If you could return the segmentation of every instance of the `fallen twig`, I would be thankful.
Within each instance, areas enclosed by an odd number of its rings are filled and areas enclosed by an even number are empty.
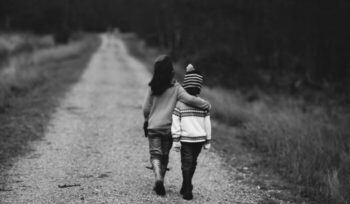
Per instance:
[[[58,186],[59,188],[63,188],[76,187],[81,186],[81,184],[59,184]]]
[[[12,191],[12,189],[10,189],[0,188],[0,192],[5,192]]]

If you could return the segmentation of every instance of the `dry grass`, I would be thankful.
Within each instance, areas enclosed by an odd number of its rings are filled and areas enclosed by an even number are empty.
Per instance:
[[[342,203],[349,198],[346,192],[349,192],[350,160],[350,154],[349,150],[350,140],[350,125],[349,127],[350,116],[349,109],[334,106],[330,107],[311,105],[304,101],[282,96],[276,96],[273,100],[263,95],[250,102],[248,97],[240,93],[216,88],[210,89],[206,88],[203,93],[203,97],[209,99],[213,106],[213,116],[231,124],[239,124],[243,130],[241,135],[248,143],[269,156],[268,163],[281,173],[287,176],[297,183],[311,187],[307,194],[322,194],[329,199],[329,203]]]
[[[247,93],[217,87],[213,88],[204,87],[201,96],[211,102],[213,108],[211,113],[214,119],[236,127],[240,135],[247,144],[256,148],[259,153],[263,152],[268,165],[294,182],[306,186],[299,194],[321,200],[322,203],[349,203],[350,181],[350,112],[348,108],[335,105],[315,105],[304,100],[285,96],[269,96],[258,90],[252,90]],[[152,72],[152,63],[155,57],[163,52],[156,52],[152,49],[144,46],[141,41],[134,37],[126,41],[130,52],[145,61]],[[224,134],[216,141],[216,146],[226,146],[234,141],[232,135]],[[178,64],[175,68],[180,82],[183,77],[184,68]],[[234,149],[235,144],[230,144]]]
[[[11,163],[12,159],[19,155],[27,153],[30,149],[28,142],[42,138],[49,123],[52,114],[62,98],[71,85],[78,81],[93,53],[99,45],[99,41],[95,35],[87,35],[83,38],[64,46],[60,46],[39,50],[23,55],[12,58],[11,64],[0,71],[0,133],[0,170],[4,170],[12,165],[5,165]]]
[[[66,45],[59,46],[40,49],[30,52],[23,53],[16,56],[11,57],[8,61],[7,65],[3,67],[0,71],[0,109],[5,107],[10,102],[11,98],[20,92],[25,92],[40,84],[47,79],[49,73],[47,73],[51,71],[40,66],[46,63],[54,63],[69,58],[73,58],[78,56],[88,44],[86,39],[83,40],[79,40],[70,44]]]
[[[204,87],[200,96],[211,102],[213,106],[212,115],[213,117],[231,125],[240,126],[244,124],[249,119],[249,114],[241,97],[236,97],[232,94],[224,94],[229,91],[221,88],[214,88]],[[238,91],[236,94],[239,95]]]
[[[50,35],[39,36],[30,34],[28,33],[0,33],[0,58],[1,62],[0,66],[2,66],[4,62],[6,62],[7,61],[9,57],[11,57],[20,53],[31,52],[42,48],[53,47],[54,45],[54,40],[52,36]]]

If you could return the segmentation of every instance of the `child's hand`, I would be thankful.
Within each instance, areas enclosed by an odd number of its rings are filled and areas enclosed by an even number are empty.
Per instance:
[[[210,143],[206,143],[204,146],[205,151],[206,150],[209,150],[211,148],[211,144]]]
[[[173,145],[174,151],[179,152],[181,148],[181,143],[179,142],[173,142]]]

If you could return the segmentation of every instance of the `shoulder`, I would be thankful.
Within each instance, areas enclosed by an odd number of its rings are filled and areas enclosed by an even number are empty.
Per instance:
[[[181,84],[175,80],[173,82],[173,86],[177,89],[182,88]]]
[[[173,87],[177,96],[181,96],[185,94],[186,91],[184,89],[181,84],[176,81],[174,81]]]
[[[173,114],[180,117],[181,116],[181,112],[183,109],[184,104],[182,102],[178,101],[176,104],[175,108],[174,109]]]
[[[180,85],[181,88],[181,85],[179,84],[174,80],[175,81],[172,81],[168,88],[164,91],[167,92],[173,93],[174,91],[177,92]]]
[[[190,109],[192,109],[198,111],[207,115],[209,115],[210,111],[211,110],[205,110],[198,108],[189,106],[185,104],[184,105]],[[204,100],[207,101],[201,97],[197,96],[195,97],[202,100]]]

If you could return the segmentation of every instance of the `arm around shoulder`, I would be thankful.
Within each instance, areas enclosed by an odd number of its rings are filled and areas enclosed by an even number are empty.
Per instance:
[[[193,96],[187,93],[183,87],[180,86],[182,85],[178,85],[178,95],[177,99],[182,102],[190,106],[196,107],[205,110],[210,110],[211,106],[210,103],[204,100],[199,97]]]

